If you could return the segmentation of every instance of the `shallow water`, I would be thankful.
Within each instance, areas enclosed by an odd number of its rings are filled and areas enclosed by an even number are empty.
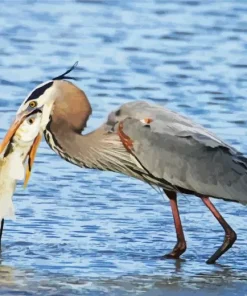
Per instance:
[[[62,73],[77,60],[81,63],[73,75],[81,78],[77,83],[87,94],[95,110],[88,124],[89,131],[101,124],[109,112],[124,102],[140,99],[160,104],[187,115],[205,126],[242,152],[247,152],[246,114],[247,64],[247,1],[228,1],[136,1],[47,1],[2,0],[0,6],[0,110],[1,114],[0,138],[2,138],[12,119],[17,108],[29,91],[39,83]],[[239,236],[235,246],[223,256],[216,265],[206,265],[205,261],[220,244],[223,238],[223,231],[202,203],[195,197],[181,195],[179,201],[182,220],[189,248],[180,261],[162,260],[158,259],[173,247],[176,239],[168,200],[140,182],[117,174],[80,169],[62,160],[50,150],[46,143],[42,142],[28,189],[24,191],[20,185],[15,196],[17,219],[13,221],[6,221],[0,267],[0,295],[196,295],[247,295],[247,246],[246,242],[247,208],[241,205],[215,200],[215,204]]]

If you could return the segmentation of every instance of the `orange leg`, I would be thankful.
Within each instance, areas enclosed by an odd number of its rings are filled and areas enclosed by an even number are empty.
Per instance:
[[[175,246],[171,252],[163,256],[165,258],[177,259],[178,258],[186,251],[186,243],[180,218],[177,202],[177,196],[176,192],[166,191],[164,190],[165,193],[168,197],[169,198],[173,216],[175,226],[177,237],[177,242]]]
[[[234,231],[224,219],[211,202],[209,198],[205,196],[201,197],[201,198],[204,203],[212,213],[214,216],[219,222],[225,231],[225,236],[224,241],[222,244],[214,254],[208,259],[206,263],[211,264],[215,263],[215,261],[229,249],[231,248],[235,241],[236,241],[237,237],[236,233]]]

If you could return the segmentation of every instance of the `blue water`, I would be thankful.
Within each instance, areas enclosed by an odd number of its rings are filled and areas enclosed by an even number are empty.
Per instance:
[[[88,132],[100,125],[109,112],[121,104],[138,99],[156,103],[184,114],[202,124],[239,150],[247,154],[247,99],[247,4],[245,0],[219,1],[187,0],[167,1],[155,0],[97,1],[63,0],[59,1],[1,0],[0,7],[0,139],[3,137],[20,103],[37,84],[60,74],[78,60],[79,66],[74,75],[81,79],[75,83],[88,94],[94,110],[88,125]],[[236,244],[219,261],[217,265],[206,265],[205,260],[213,253],[223,240],[223,230],[198,198],[180,195],[179,204],[188,246],[188,250],[179,261],[159,260],[160,256],[171,250],[176,240],[171,212],[168,200],[140,181],[117,174],[80,169],[60,159],[43,140],[36,160],[33,174],[26,190],[19,186],[14,197],[17,215],[16,221],[6,221],[0,264],[0,295],[195,295],[247,295],[247,208],[240,205],[217,200],[213,202],[239,236]]]

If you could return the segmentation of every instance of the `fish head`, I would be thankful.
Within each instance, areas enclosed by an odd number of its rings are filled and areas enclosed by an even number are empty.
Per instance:
[[[42,108],[38,108],[26,114],[22,114],[21,118],[16,120],[11,127],[7,133],[0,146],[0,154],[4,157],[8,156],[11,153],[15,153],[15,149],[23,149],[23,147],[27,147],[28,151],[24,159],[20,159],[20,156],[18,152],[19,162],[24,164],[27,160],[26,176],[25,177],[24,186],[25,188],[31,175],[31,172],[34,161],[38,147],[42,138],[42,133],[40,129],[40,125],[42,120]],[[15,144],[10,153],[8,147],[13,141]]]
[[[41,109],[37,109],[27,116],[16,131],[13,137],[13,140],[18,143],[21,144],[32,142],[33,142],[35,138],[36,138],[40,131],[40,126],[42,118],[42,113]]]
[[[16,134],[16,132],[18,136],[21,132],[21,136],[24,137],[24,142],[26,137],[27,138],[31,138],[33,133],[34,135],[36,132],[37,125],[41,124],[40,123],[39,118],[42,118],[41,113],[42,115],[42,108],[37,108],[35,109],[30,111],[30,110],[23,111],[21,114],[16,116],[16,118],[10,127],[0,145],[0,156],[4,152]],[[28,122],[30,123],[32,122],[35,117],[34,123],[35,122],[34,127],[33,124],[29,125],[28,129],[27,130]],[[25,130],[26,128],[26,133],[23,132],[23,128]],[[24,124],[22,128],[22,126],[23,122]],[[19,127],[21,129],[18,131]],[[37,114],[40,113],[40,115]]]

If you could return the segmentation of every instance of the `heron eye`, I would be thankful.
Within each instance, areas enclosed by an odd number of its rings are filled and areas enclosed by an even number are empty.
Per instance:
[[[29,103],[29,107],[34,108],[37,106],[37,102],[36,101],[32,101]]]

